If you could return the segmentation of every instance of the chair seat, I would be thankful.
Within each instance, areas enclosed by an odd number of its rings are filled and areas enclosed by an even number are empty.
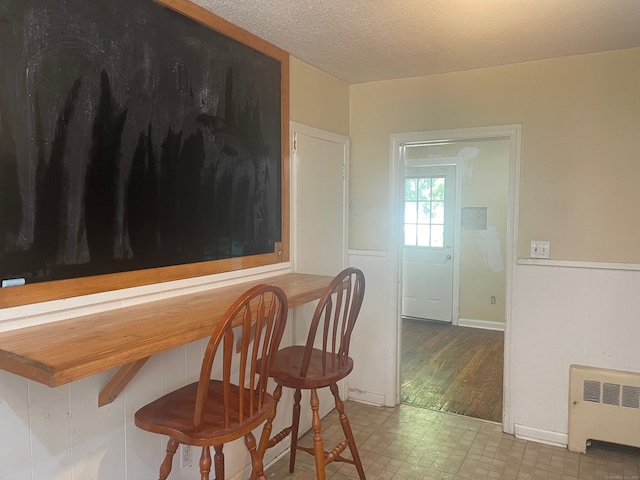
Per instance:
[[[224,428],[224,407],[221,401],[224,397],[223,392],[223,382],[211,379],[205,408],[204,427],[199,431],[194,431],[194,415],[196,394],[198,387],[198,382],[193,383],[165,395],[138,410],[135,415],[135,425],[144,430],[169,436],[184,444],[198,446],[219,445],[243,436],[250,432],[264,422],[274,405],[272,395],[266,394],[261,410],[256,408],[253,416],[245,415],[241,423],[237,423],[238,415],[237,405],[240,390],[236,385],[231,385],[231,422],[228,428]]]
[[[310,362],[306,376],[302,377],[300,374],[300,367],[306,348],[304,345],[285,347],[278,351],[273,361],[270,372],[270,376],[279,384],[286,387],[297,389],[323,388],[334,384],[348,375],[353,370],[353,360],[348,356],[346,363],[343,359],[344,366],[332,372],[330,366],[332,355],[337,365],[338,357],[329,353],[323,354],[322,350],[316,349],[312,349]],[[328,364],[325,373],[322,368],[324,355]]]

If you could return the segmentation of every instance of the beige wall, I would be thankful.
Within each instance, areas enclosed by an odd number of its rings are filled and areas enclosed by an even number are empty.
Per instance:
[[[349,135],[349,85],[293,57],[290,57],[290,120],[332,132],[347,136]]]
[[[507,242],[507,215],[509,175],[509,140],[504,140],[467,142],[464,146],[478,148],[477,156],[464,160],[462,186],[462,207],[487,207],[487,230],[461,229],[460,248],[460,272],[459,317],[465,319],[505,323],[506,246]],[[491,303],[491,297],[495,297],[495,303]]]
[[[413,147],[405,150],[405,159],[425,159],[431,162],[437,162],[442,157],[444,163],[456,163],[460,171],[461,184],[455,186],[461,191],[461,207],[483,207],[487,209],[486,229],[464,228],[460,229],[459,319],[505,323],[507,221],[509,193],[509,139],[502,139],[457,141],[451,144],[428,147]],[[461,212],[456,212],[456,218],[460,219]],[[491,302],[491,297],[495,297],[495,303]]]
[[[389,150],[389,135],[396,133],[521,123],[523,127],[518,257],[528,257],[530,240],[550,240],[551,259],[586,261],[640,263],[640,222],[637,213],[640,209],[640,48],[541,61],[434,76],[351,85],[351,249],[387,250]]]

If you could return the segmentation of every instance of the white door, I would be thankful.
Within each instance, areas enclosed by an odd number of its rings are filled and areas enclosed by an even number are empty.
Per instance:
[[[293,255],[295,271],[300,272],[335,276],[346,266],[347,250],[347,168],[349,142],[348,137],[291,122],[292,154],[292,176],[294,188],[292,194],[292,215]],[[294,343],[300,345],[305,343],[311,319],[317,302],[312,302],[296,308],[292,318]],[[329,389],[322,389],[318,392],[320,400],[320,413],[323,417],[334,408],[334,401]],[[311,417],[308,392],[304,392],[302,400],[302,416],[300,426],[300,434],[311,426]],[[344,380],[339,385],[342,399],[347,398],[347,388]]]
[[[453,302],[453,275],[455,191],[455,165],[444,165],[440,166],[406,166],[405,171],[403,273],[403,290],[402,315],[406,317],[452,322]]]
[[[300,272],[335,276],[345,267],[347,249],[346,244],[346,165],[348,150],[348,138],[343,136],[302,125],[292,123],[292,149],[294,192],[292,200],[292,216],[295,271]]]

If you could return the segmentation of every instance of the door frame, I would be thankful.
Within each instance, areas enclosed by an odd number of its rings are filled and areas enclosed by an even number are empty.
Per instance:
[[[451,321],[451,325],[458,325],[459,309],[459,281],[460,265],[459,261],[460,255],[460,228],[459,213],[461,209],[462,201],[462,171],[460,157],[447,157],[416,159],[411,161],[417,165],[428,167],[433,167],[451,165],[455,166],[455,180],[454,203],[453,209],[454,213],[453,228],[453,247],[452,254],[453,256]],[[400,246],[400,264],[404,254],[404,244]],[[400,271],[400,295],[402,295],[402,284],[403,282],[402,271]],[[404,175],[405,162],[403,157],[402,166],[402,171]],[[402,303],[400,303],[401,315],[402,317]],[[402,296],[400,296],[400,302],[402,302]],[[402,243],[402,239],[398,240]]]
[[[509,194],[507,220],[505,324],[504,343],[503,398],[503,408],[502,423],[504,432],[513,434],[515,430],[513,403],[513,385],[516,381],[512,377],[512,312],[514,285],[514,270],[517,258],[517,244],[522,124],[507,125],[391,134],[390,145],[389,199],[388,199],[390,224],[389,233],[389,251],[390,271],[388,288],[394,292],[391,296],[391,311],[395,313],[395,335],[392,335],[390,350],[396,354],[391,358],[395,363],[394,385],[388,385],[396,404],[400,404],[400,388],[401,374],[400,369],[401,341],[402,261],[401,214],[404,171],[404,160],[401,147],[411,144],[497,138],[509,139]]]

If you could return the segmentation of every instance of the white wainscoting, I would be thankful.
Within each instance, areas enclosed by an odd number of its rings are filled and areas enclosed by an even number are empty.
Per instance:
[[[101,408],[97,406],[98,393],[115,373],[115,369],[55,388],[51,388],[4,371],[0,371],[0,480],[132,480],[156,478],[166,445],[166,438],[139,430],[133,423],[134,412],[141,406],[169,391],[197,380],[206,340],[201,340],[152,356],[114,402]],[[272,266],[164,284],[0,310],[0,323],[5,330],[78,316],[130,304],[203,290],[251,279],[264,278],[291,270],[289,263]],[[230,480],[240,479],[250,462],[243,440],[225,446],[226,469]],[[182,480],[197,478],[200,449],[196,448],[192,454],[193,465],[181,470],[176,456],[171,479]],[[277,416],[273,430],[287,426],[292,405],[291,395],[286,391],[279,407],[286,414]],[[269,462],[284,451],[288,445],[284,442],[267,452],[265,462]],[[289,326],[283,339],[283,345],[291,341],[292,334]]]
[[[569,365],[578,364],[636,372],[640,372],[640,269],[638,265],[626,265],[568,262],[519,261],[516,267],[512,323],[506,327],[511,329],[511,360],[510,372],[513,391],[511,396],[516,435],[548,443],[566,444],[568,425],[568,397]]]
[[[396,369],[397,363],[392,359],[396,352],[398,326],[394,292],[388,290],[389,262],[386,252],[375,251],[349,250],[349,265],[360,268],[365,276],[366,285],[363,306],[353,334],[350,354],[354,360],[354,370],[347,379],[349,398],[366,403],[383,406],[394,406],[397,402],[398,377]]]
[[[511,329],[511,365],[507,367],[512,389],[509,393],[516,435],[547,443],[566,444],[569,364],[576,363],[592,366],[640,372],[640,266],[521,261],[515,266]],[[203,346],[200,341],[152,357],[116,401],[105,407],[97,408],[97,394],[114,372],[106,372],[53,389],[0,370],[0,479],[5,480],[97,480],[154,478],[164,450],[164,441],[133,426],[133,413],[138,407],[163,393],[197,378]],[[354,371],[348,378],[348,397],[368,403],[391,406],[396,403],[397,377],[396,366],[397,322],[394,292],[389,291],[389,260],[385,252],[350,251],[349,263],[364,270],[367,284],[362,312],[355,330],[351,353],[355,361]],[[95,305],[87,304],[66,309],[61,306],[49,316],[42,305],[14,310],[18,320],[2,311],[5,324],[33,323],[72,316]],[[225,448],[228,470],[232,479],[249,463],[242,444],[238,442]],[[191,469],[176,470],[175,480],[197,477],[196,463]],[[282,427],[288,418],[284,415],[277,418],[275,428]],[[285,397],[281,411],[290,410],[290,399]],[[282,452],[268,451],[267,463]],[[113,299],[117,302],[135,300]],[[198,285],[184,288],[204,288]]]
[[[510,361],[505,367],[505,383],[511,386],[505,397],[510,409],[506,430],[524,438],[546,443],[563,445],[567,444],[569,366],[573,363],[622,370],[640,372],[640,265],[520,260],[515,264],[511,320],[506,326]],[[394,294],[389,286],[389,258],[385,252],[352,251],[349,258],[350,265],[361,268],[366,275],[367,287],[362,313],[355,330],[352,353],[355,361],[354,373],[348,379],[349,397],[363,402],[389,406],[395,405],[398,385],[397,359],[397,316]]]

